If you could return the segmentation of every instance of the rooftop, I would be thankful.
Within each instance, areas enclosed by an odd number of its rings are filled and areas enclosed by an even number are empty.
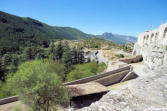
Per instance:
[[[89,83],[79,84],[72,85],[68,85],[66,86],[72,90],[72,96],[74,97],[86,95],[100,93],[110,91],[107,89],[108,88],[96,82],[87,82]]]

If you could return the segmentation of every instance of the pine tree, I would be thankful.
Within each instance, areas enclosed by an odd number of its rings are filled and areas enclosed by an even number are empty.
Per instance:
[[[25,47],[24,53],[26,61],[27,60],[31,60],[35,59],[35,48],[33,47],[27,47],[26,49]]]
[[[56,60],[61,60],[63,53],[63,48],[61,40],[60,40],[58,45],[56,49]]]
[[[11,55],[7,53],[8,54],[5,54],[2,58],[2,64],[6,66],[11,64],[12,60],[11,59]]]
[[[55,54],[56,52],[55,48],[56,50],[54,43],[52,42],[49,47],[49,54]]]
[[[78,53],[78,63],[80,64],[84,63],[84,52],[81,50],[79,50]]]
[[[5,81],[5,73],[6,71],[4,66],[0,60],[0,80]]]
[[[65,68],[65,72],[66,74],[70,72],[71,66],[72,65],[71,62],[72,58],[71,53],[71,51],[66,51],[63,53],[62,60],[61,58],[63,65],[64,63]]]
[[[72,63],[73,65],[78,63],[78,53],[76,47],[75,47],[71,50],[72,58]]]

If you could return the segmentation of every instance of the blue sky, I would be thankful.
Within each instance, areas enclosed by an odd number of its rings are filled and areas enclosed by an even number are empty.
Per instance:
[[[19,16],[26,17],[30,17],[36,19],[53,26],[68,26],[77,28],[87,33],[94,34],[100,34],[104,32],[110,32],[120,34],[131,35],[136,36],[139,32],[143,32],[150,29],[149,25],[153,25],[153,28],[157,28],[161,24],[160,21],[167,22],[167,0],[0,0],[0,11],[2,11],[13,14]]]

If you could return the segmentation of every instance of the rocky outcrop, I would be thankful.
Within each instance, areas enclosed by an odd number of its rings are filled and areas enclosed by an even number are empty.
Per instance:
[[[143,70],[147,71],[140,78],[130,81],[129,82],[129,83],[117,90],[112,90],[101,98],[100,100],[94,103],[93,103],[88,107],[86,107],[82,109],[76,110],[79,111],[166,111],[167,109],[167,66],[162,66],[164,67],[160,67],[157,69],[152,71],[147,69],[147,68]]]
[[[133,54],[134,55],[141,55],[143,56],[143,60],[151,69],[152,67],[152,69],[162,65],[166,63],[167,61],[167,53],[166,49],[167,45],[167,23],[160,25],[160,27],[154,30],[145,32],[143,33],[139,33],[138,38],[138,40],[134,47]]]

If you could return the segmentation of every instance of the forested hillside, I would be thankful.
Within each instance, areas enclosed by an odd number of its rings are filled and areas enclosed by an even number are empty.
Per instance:
[[[34,19],[30,18],[29,17],[25,18],[20,17],[5,13],[0,11],[0,50],[1,54],[5,54],[4,53],[13,51],[14,52],[20,48],[22,47],[42,45],[45,47],[48,47],[49,41],[57,39],[67,39],[72,40],[83,39],[89,37],[91,37],[91,35],[86,34],[77,29],[69,27],[56,27],[50,26]]]

